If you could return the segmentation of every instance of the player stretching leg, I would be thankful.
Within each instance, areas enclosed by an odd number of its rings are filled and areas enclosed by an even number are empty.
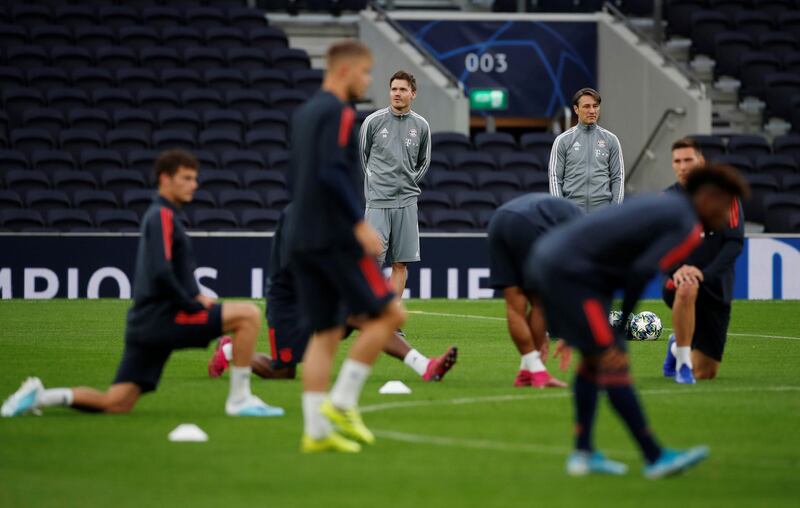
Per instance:
[[[697,447],[684,451],[674,451],[661,447],[649,427],[633,386],[629,371],[629,357],[621,330],[612,330],[607,318],[615,289],[624,289],[622,312],[624,322],[633,309],[646,285],[658,270],[665,272],[678,265],[700,244],[701,225],[711,229],[721,227],[727,219],[731,201],[748,193],[746,183],[731,168],[714,166],[696,169],[687,179],[685,195],[670,193],[660,196],[631,199],[618,207],[609,207],[555,229],[537,242],[528,261],[528,269],[541,291],[547,319],[552,331],[581,352],[582,360],[574,385],[576,428],[576,450],[567,460],[567,472],[572,475],[585,475],[590,473],[625,474],[628,466],[608,459],[594,450],[592,436],[599,390],[605,390],[612,406],[637,442],[646,462],[644,473],[648,478],[660,478],[687,469],[705,458],[708,453],[707,447]]]
[[[288,266],[288,255],[286,248],[284,225],[293,208],[291,204],[283,210],[273,237],[270,259],[270,267],[267,279],[267,316],[272,357],[257,353],[254,357],[252,368],[255,374],[268,379],[294,379],[296,375],[296,365],[302,360],[311,332],[299,308],[294,278]],[[430,359],[412,347],[400,333],[395,333],[384,348],[385,353],[402,361],[425,381],[441,381],[457,360],[457,347],[451,347],[440,357]],[[223,337],[209,362],[208,370],[210,377],[218,377],[225,371],[231,358],[232,349],[229,337]],[[351,316],[348,320],[347,337],[351,331],[359,326],[358,320]]]
[[[576,205],[563,198],[552,197],[547,194],[529,194],[517,198],[498,208],[489,223],[488,232],[491,287],[502,290],[505,301],[508,331],[521,357],[520,369],[514,383],[515,387],[567,387],[564,383],[551,376],[544,365],[548,345],[544,315],[537,295],[530,291],[523,278],[523,271],[526,258],[536,240],[557,225],[584,215]]]
[[[670,338],[663,367],[664,376],[673,378],[679,384],[694,384],[696,379],[712,379],[716,377],[723,355],[730,318],[733,293],[735,262],[742,250],[744,241],[744,218],[742,204],[738,199],[732,201],[728,220],[722,228],[717,230],[706,230],[701,244],[665,282],[663,293],[664,300],[672,309],[672,318],[674,333]],[[678,182],[666,190],[685,194],[686,178],[695,169],[703,164],[704,159],[697,143],[688,137],[675,142],[672,147],[672,166]]]
[[[141,395],[156,389],[164,367],[174,349],[204,348],[224,331],[232,332],[232,368],[230,390],[225,409],[226,413],[233,416],[283,416],[283,409],[269,406],[250,392],[251,361],[261,320],[259,309],[250,303],[219,303],[201,294],[194,277],[196,265],[189,238],[177,216],[182,205],[190,202],[197,187],[198,162],[191,154],[178,150],[163,152],[155,164],[158,183],[158,196],[144,215],[136,261],[133,306],[128,313],[123,356],[113,384],[106,392],[84,387],[45,389],[38,378],[30,378],[2,405],[2,416],[16,416],[45,407],[64,406],[91,412],[124,413],[131,411]]]
[[[356,136],[353,130],[355,111],[347,104],[363,95],[369,85],[372,57],[368,48],[357,40],[346,40],[332,45],[327,52],[327,67],[322,89],[295,111],[292,123],[291,165],[295,177],[293,213],[286,225],[289,256],[300,306],[308,317],[310,330],[314,331],[304,355],[303,394],[304,433],[300,449],[306,453],[326,451],[359,452],[361,443],[371,444],[376,439],[363,423],[357,406],[359,397],[374,362],[392,335],[405,321],[405,310],[384,279],[375,259],[382,249],[382,243],[377,233],[364,220],[364,210],[360,196],[361,180]],[[334,356],[345,331],[346,316],[343,310],[364,319],[359,335],[353,344],[330,393],[328,389]]]

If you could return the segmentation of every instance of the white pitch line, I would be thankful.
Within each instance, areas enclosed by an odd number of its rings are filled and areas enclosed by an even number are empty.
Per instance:
[[[449,313],[433,312],[414,310],[408,310],[409,315],[410,314],[431,316],[448,317],[482,320],[499,321],[505,321],[506,318],[487,316]],[[775,335],[769,335],[749,333],[735,333],[729,332],[728,335],[735,336],[790,340],[800,341],[800,337],[783,336]],[[665,330],[673,330],[670,328],[665,328]]]
[[[371,413],[395,409],[401,409],[441,405],[458,405],[527,400],[532,400],[558,398],[565,398],[572,395],[571,391],[567,390],[536,394],[514,394],[434,400],[403,401],[369,405],[360,408],[362,413]],[[800,386],[780,385],[773,386],[717,388],[663,389],[646,389],[637,391],[643,395],[671,395],[675,394],[686,395],[712,393],[724,393],[769,392],[800,392]]]

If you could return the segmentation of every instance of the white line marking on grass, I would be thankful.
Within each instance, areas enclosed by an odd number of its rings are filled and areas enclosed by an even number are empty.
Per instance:
[[[414,310],[409,310],[408,313],[418,315],[461,318],[468,319],[486,320],[495,321],[506,321],[506,318],[499,317],[463,314],[433,312]],[[800,342],[800,337],[783,336],[775,335],[769,335],[749,333],[735,333],[729,332],[728,335],[733,336],[749,337],[775,339],[795,340]],[[672,328],[663,328],[667,331],[672,331]]]
[[[516,401],[521,400],[532,400],[558,398],[568,398],[572,393],[568,390],[534,394],[514,394],[474,397],[467,397],[451,399],[404,401],[377,404],[364,406],[360,409],[362,413],[370,413],[396,409],[401,409],[441,405],[458,405]],[[777,386],[766,386],[719,388],[699,388],[693,387],[685,389],[646,389],[637,391],[643,395],[671,395],[676,394],[685,395],[715,393],[779,392],[791,392],[800,391],[800,386],[779,385]]]

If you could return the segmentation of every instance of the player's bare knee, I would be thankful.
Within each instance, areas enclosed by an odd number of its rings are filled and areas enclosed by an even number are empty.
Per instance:
[[[248,325],[255,327],[256,329],[260,329],[261,325],[261,313],[259,309],[256,305],[250,304],[243,304],[244,318]]]
[[[676,300],[685,303],[693,303],[696,301],[699,289],[699,286],[696,284],[683,284],[678,286],[676,290]]]
[[[393,327],[398,328],[404,324],[407,318],[407,313],[405,307],[398,301],[392,301],[387,307],[382,315],[385,319],[389,320]]]
[[[627,352],[615,346],[604,351],[598,358],[598,371],[617,371],[629,368],[630,362],[629,356]]]

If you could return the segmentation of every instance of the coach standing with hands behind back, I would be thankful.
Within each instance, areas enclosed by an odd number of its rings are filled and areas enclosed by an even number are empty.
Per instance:
[[[617,136],[597,124],[600,112],[601,97],[598,92],[590,88],[583,88],[573,96],[573,109],[578,116],[578,124],[564,132],[555,139],[551,152],[549,164],[550,193],[555,196],[565,197],[587,212],[612,203],[620,204],[624,197],[624,165],[621,147]]]
[[[365,119],[360,132],[360,149],[365,177],[366,210],[365,219],[379,234],[383,242],[383,250],[378,260],[381,266],[385,263],[387,251],[391,251],[392,267],[391,284],[397,295],[402,297],[407,277],[407,263],[420,261],[417,199],[421,191],[419,185],[429,168],[431,155],[430,129],[427,120],[410,109],[416,94],[416,82],[414,76],[402,70],[395,73],[390,79],[390,106],[375,112]]]

